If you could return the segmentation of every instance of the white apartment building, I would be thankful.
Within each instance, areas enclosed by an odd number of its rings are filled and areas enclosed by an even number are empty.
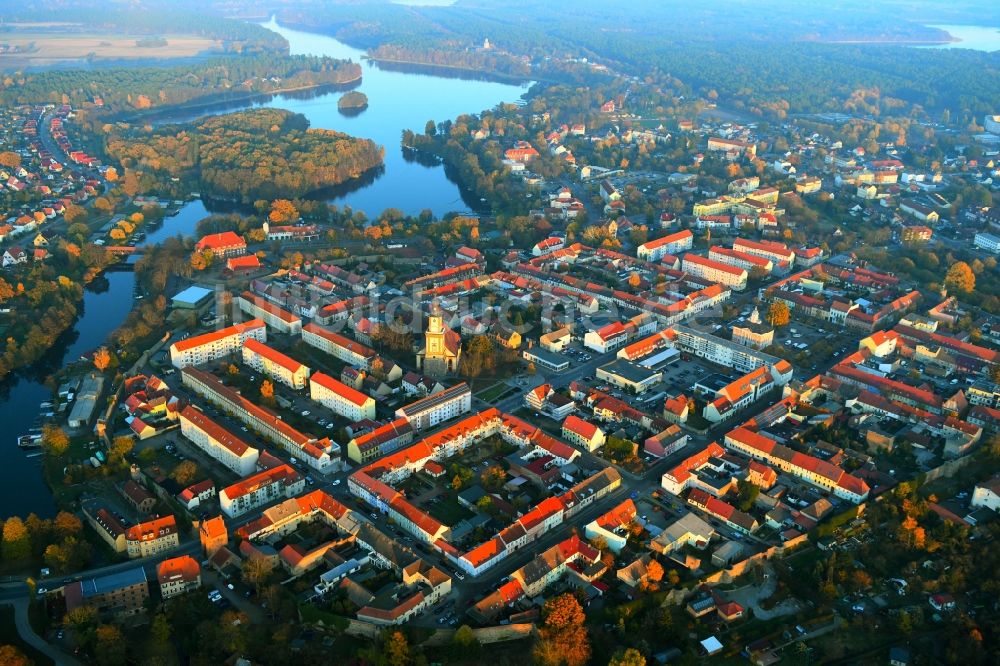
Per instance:
[[[243,362],[248,366],[294,389],[301,389],[305,388],[311,369],[297,361],[265,344],[251,339],[246,342],[242,349]]]
[[[249,315],[262,320],[269,326],[278,331],[290,335],[299,335],[302,330],[302,322],[301,318],[287,311],[273,303],[248,291],[244,291],[237,300],[241,311]]]
[[[982,232],[975,234],[974,245],[978,248],[994,253],[1000,252],[1000,237],[989,233]]]
[[[173,343],[170,348],[171,364],[178,368],[204,364],[224,357],[239,351],[248,339],[254,339],[260,342],[266,342],[267,338],[265,322],[260,318]]]
[[[718,364],[733,368],[745,374],[764,366],[773,367],[783,360],[776,357],[708,333],[697,331],[686,326],[678,324],[671,328],[676,335],[675,344],[677,348]]]
[[[374,350],[360,343],[310,322],[302,330],[302,341],[355,367],[370,370],[372,363],[377,355]]]
[[[675,255],[679,252],[690,250],[693,245],[693,233],[689,230],[682,230],[655,240],[647,242],[637,247],[637,257],[642,260],[654,262],[659,260],[666,255]]]
[[[189,405],[180,413],[181,434],[207,454],[240,476],[246,476],[254,471],[260,453],[258,449],[250,446],[211,419],[195,407]]]
[[[414,429],[419,430],[435,426],[440,423],[470,411],[472,394],[468,385],[464,382],[438,393],[431,395],[399,408],[395,413],[396,418],[406,418]]]
[[[311,399],[319,403],[338,414],[354,421],[365,419],[374,419],[376,414],[375,405],[375,399],[321,372],[317,372],[312,375],[309,382]]]
[[[795,253],[785,245],[780,243],[769,241],[755,241],[741,238],[737,238],[733,244],[733,249],[737,251],[771,260],[777,264],[785,262],[790,266],[794,264],[795,257]]]
[[[774,270],[774,263],[772,260],[743,252],[718,246],[714,246],[710,249],[709,258],[715,261],[747,270],[748,272],[758,268],[769,274]]]
[[[288,499],[301,493],[305,487],[305,478],[288,465],[281,465],[245,478],[219,492],[220,509],[231,519],[280,499]]]
[[[746,288],[749,273],[744,269],[726,264],[704,257],[690,253],[685,255],[682,264],[682,270],[692,275],[724,285],[736,290],[741,291]]]

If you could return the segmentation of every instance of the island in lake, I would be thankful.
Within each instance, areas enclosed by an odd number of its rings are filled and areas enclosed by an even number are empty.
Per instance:
[[[338,102],[338,110],[345,115],[357,115],[366,109],[368,105],[368,98],[364,93],[357,91],[350,91],[341,96]]]

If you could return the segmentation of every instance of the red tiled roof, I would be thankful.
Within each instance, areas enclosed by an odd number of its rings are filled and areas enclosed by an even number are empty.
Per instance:
[[[295,373],[304,367],[302,364],[289,356],[273,348],[254,339],[248,339],[243,347],[279,365],[290,372]]]
[[[189,338],[185,340],[180,340],[173,343],[173,347],[179,352],[188,350],[252,330],[265,327],[265,322],[261,319],[254,319],[247,322],[239,323],[220,330]]]
[[[200,239],[196,245],[196,250],[212,250],[225,249],[233,247],[245,247],[246,244],[242,237],[231,231],[228,231],[215,234],[211,234]]]
[[[348,401],[360,407],[361,407],[373,399],[369,396],[321,372],[315,372],[309,380],[333,392]]]
[[[222,446],[238,457],[242,457],[251,447],[241,439],[231,433],[192,405],[188,405],[181,413],[180,416],[205,432]]]

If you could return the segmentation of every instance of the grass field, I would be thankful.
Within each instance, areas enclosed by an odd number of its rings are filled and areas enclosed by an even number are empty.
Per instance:
[[[37,31],[33,30],[12,30],[3,34],[3,41],[13,46],[24,48],[27,52],[0,54],[0,65],[13,61],[41,62],[78,59],[90,56],[100,59],[156,58],[172,58],[193,56],[217,48],[220,42],[207,38],[185,35],[164,35],[166,46],[138,47],[135,41],[150,36],[89,33]]]

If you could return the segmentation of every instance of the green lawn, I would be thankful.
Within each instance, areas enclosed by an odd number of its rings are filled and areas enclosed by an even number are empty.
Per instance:
[[[430,504],[425,508],[429,514],[442,523],[449,526],[454,525],[463,520],[472,517],[474,513],[458,503],[457,499],[442,496],[441,502]]]
[[[495,402],[502,399],[515,390],[503,383],[497,383],[477,394],[476,397],[485,402]]]

